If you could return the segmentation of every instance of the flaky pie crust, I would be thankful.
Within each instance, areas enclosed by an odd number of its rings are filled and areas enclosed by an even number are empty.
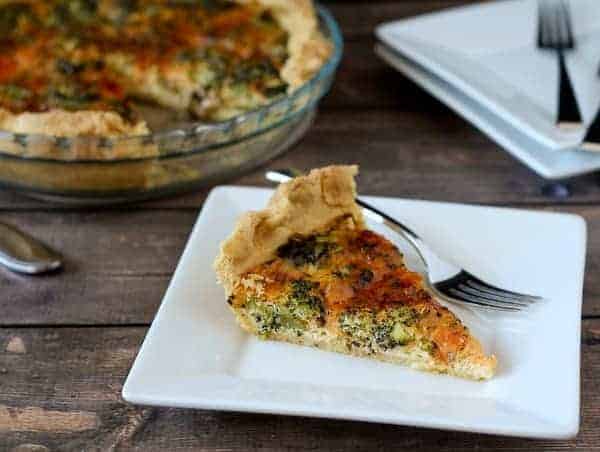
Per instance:
[[[244,213],[239,219],[233,232],[222,244],[214,265],[219,280],[225,288],[227,295],[232,293],[242,274],[253,267],[274,258],[277,249],[288,241],[290,237],[299,234],[310,234],[325,227],[341,217],[347,216],[352,217],[355,223],[360,226],[364,225],[362,214],[354,199],[356,194],[354,177],[358,172],[358,166],[331,166],[313,170],[308,175],[296,178],[287,183],[280,185],[264,210]]]

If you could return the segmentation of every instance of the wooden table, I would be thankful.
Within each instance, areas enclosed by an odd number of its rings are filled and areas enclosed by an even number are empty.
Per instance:
[[[20,276],[0,269],[0,450],[104,450],[109,449],[164,450],[350,450],[381,451],[401,448],[425,450],[600,450],[600,397],[593,380],[600,381],[600,281],[596,276],[600,268],[600,184],[596,174],[569,181],[570,197],[556,199],[545,194],[545,182],[440,103],[377,59],[373,52],[372,30],[377,23],[464,3],[452,0],[417,0],[357,2],[345,0],[329,4],[342,26],[346,41],[345,56],[332,92],[324,102],[313,128],[299,144],[267,166],[307,168],[341,162],[355,162],[361,164],[360,191],[365,194],[499,205],[578,213],[588,220],[589,248],[583,312],[582,357],[582,425],[578,438],[568,441],[537,441],[385,425],[276,416],[140,407],[125,404],[120,397],[122,384],[160,302],[208,189],[184,196],[130,206],[76,210],[39,202],[9,192],[0,193],[0,218],[33,233],[64,253],[67,263],[62,273],[35,278]],[[264,167],[230,183],[263,185]]]

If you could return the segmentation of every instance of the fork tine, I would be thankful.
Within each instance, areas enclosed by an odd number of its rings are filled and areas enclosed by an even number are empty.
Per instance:
[[[448,293],[444,294],[452,298],[457,299],[466,303],[476,305],[490,309],[500,311],[514,312],[522,310],[522,308],[510,306],[507,306],[504,304],[495,303],[491,301],[484,300],[480,298],[461,291],[455,288],[448,289]]]
[[[561,15],[564,28],[565,32],[566,48],[571,49],[574,47],[574,39],[571,24],[571,17],[569,5],[565,0],[561,0],[559,6],[562,11]]]
[[[554,3],[552,10],[552,19],[553,27],[551,27],[553,30],[553,43],[555,48],[560,49],[565,49],[565,37],[566,33],[564,30],[564,16],[562,13],[560,5],[560,0],[555,0],[559,3]]]
[[[544,31],[545,25],[545,2],[542,0],[538,0],[537,7],[537,46],[541,48],[545,46],[545,29]]]
[[[556,43],[556,32],[554,24],[554,10],[552,6],[548,0],[543,1],[546,5],[545,10],[545,17],[544,28],[545,32],[546,42],[549,47],[555,47]]]
[[[462,291],[481,298],[492,301],[500,303],[504,305],[523,308],[529,306],[529,303],[520,302],[515,300],[514,298],[507,298],[503,297],[484,291],[474,288],[465,284],[461,284],[457,287]]]
[[[553,28],[552,23],[551,8],[547,0],[539,0],[539,21],[540,37],[542,42],[540,47],[552,47],[554,43],[553,40]]]
[[[541,301],[543,297],[520,293],[511,291],[494,286],[471,275],[467,282],[467,284],[479,290],[483,291],[488,292],[495,295],[507,298],[512,298],[516,301],[530,302]]]
[[[546,47],[555,48],[559,42],[559,38],[557,37],[556,20],[556,12],[554,4],[550,3],[554,0],[542,0],[545,6],[544,11],[544,27],[545,39]]]

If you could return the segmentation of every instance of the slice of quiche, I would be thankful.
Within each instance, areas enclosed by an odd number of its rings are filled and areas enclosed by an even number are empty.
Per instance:
[[[485,355],[480,344],[452,312],[438,303],[424,287],[421,275],[408,269],[399,250],[386,238],[366,228],[361,212],[354,200],[356,166],[332,166],[316,170],[280,186],[264,210],[243,215],[229,238],[223,243],[215,264],[217,274],[226,291],[227,300],[243,329],[262,338],[318,347],[327,350],[407,365],[413,368],[473,379],[488,379],[495,373],[496,357]]]

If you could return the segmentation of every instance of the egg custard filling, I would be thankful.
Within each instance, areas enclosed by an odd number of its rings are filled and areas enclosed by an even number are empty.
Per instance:
[[[318,347],[327,350],[402,364],[418,369],[450,374],[473,379],[488,379],[494,374],[496,357],[485,355],[480,344],[470,333],[467,327],[447,308],[438,303],[424,286],[422,276],[406,267],[401,252],[389,239],[366,228],[357,208],[353,205],[348,206],[347,212],[337,216],[338,205],[328,221],[311,231],[294,231],[294,224],[288,218],[288,214],[299,215],[305,210],[305,221],[298,220],[298,229],[303,229],[315,212],[328,208],[328,196],[341,188],[351,191],[347,201],[353,204],[353,184],[350,167],[331,167],[314,171],[278,191],[265,211],[251,215],[252,232],[236,230],[230,239],[234,242],[225,242],[216,268],[220,273],[235,257],[229,248],[235,241],[246,239],[260,246],[261,239],[268,241],[281,234],[269,256],[261,257],[259,263],[252,263],[232,279],[227,300],[242,328],[262,338]],[[221,273],[221,278],[228,285],[227,276]]]

